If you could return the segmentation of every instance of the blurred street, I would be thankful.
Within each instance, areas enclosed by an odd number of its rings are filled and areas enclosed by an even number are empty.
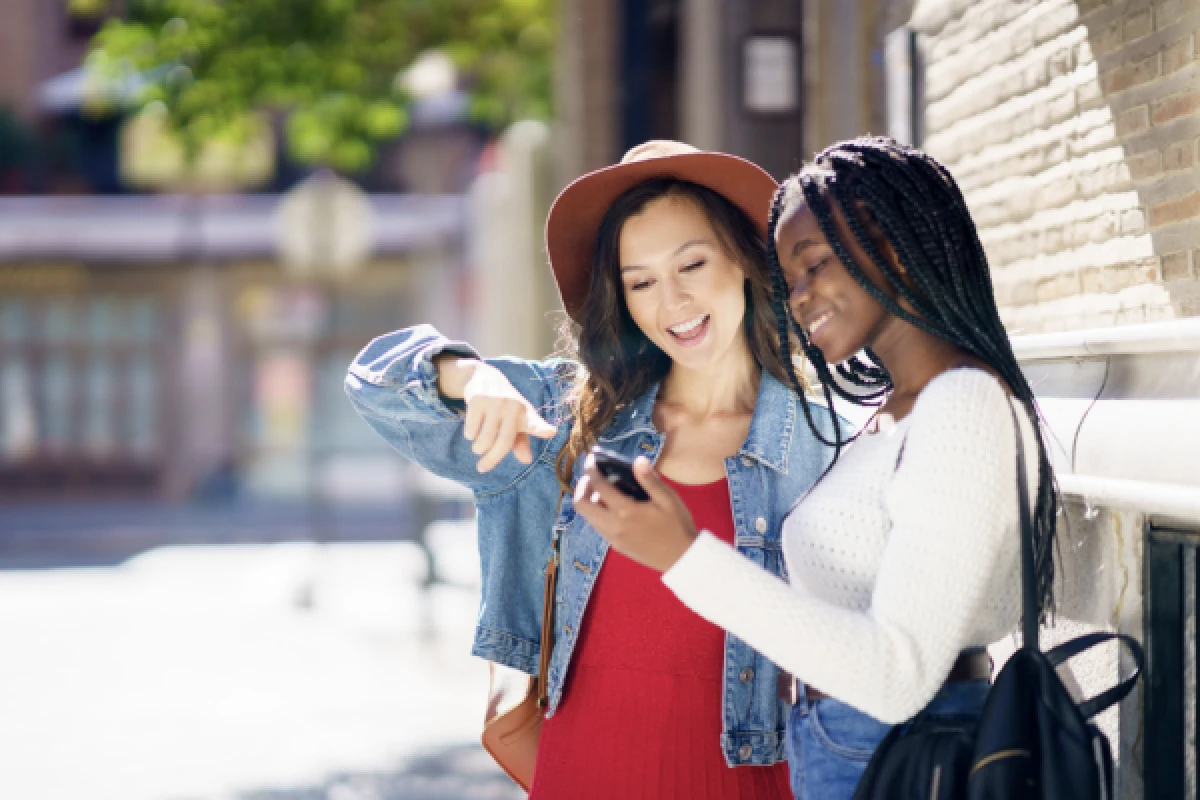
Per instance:
[[[345,397],[346,367],[377,337],[424,323],[486,355],[540,360],[573,342],[548,256],[545,226],[554,199],[567,184],[651,140],[675,140],[748,159],[782,181],[837,141],[878,133],[927,152],[955,178],[980,237],[999,314],[1055,444],[1049,454],[1063,498],[1062,599],[1048,642],[1090,631],[1122,632],[1146,643],[1147,667],[1137,692],[1100,720],[1118,761],[1119,800],[1200,799],[1197,618],[1200,610],[1200,0],[470,0],[343,0],[289,4],[244,0],[0,0],[0,800],[480,800],[524,797],[477,745],[487,690],[487,664],[469,655],[482,580],[472,521],[473,493],[411,462],[403,440],[393,450]],[[1131,669],[1113,650],[1071,666],[1081,692],[1092,693]],[[392,385],[416,388],[429,376],[412,369]]]
[[[39,800],[43,798],[197,798],[327,798],[342,800],[509,798],[521,795],[476,744],[486,691],[486,666],[468,654],[478,595],[474,535],[469,523],[436,525],[430,537],[445,583],[422,595],[425,557],[410,543],[332,544],[320,548],[300,543],[160,548],[113,567],[0,572],[0,709],[0,797]]]

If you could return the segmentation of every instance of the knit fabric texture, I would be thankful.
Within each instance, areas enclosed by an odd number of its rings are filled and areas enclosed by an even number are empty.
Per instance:
[[[1032,423],[993,376],[980,370],[965,368],[942,373],[924,388],[908,416],[874,433],[862,435],[784,521],[782,538],[790,585],[738,554],[733,548],[704,531],[662,580],[690,609],[740,638],[799,679],[885,723],[900,723],[922,710],[941,687],[961,650],[994,642],[1016,629],[1020,611],[1019,532],[1016,489],[1016,444],[1010,407],[1015,407],[1022,430],[1031,498],[1035,496],[1038,476],[1037,451]]]

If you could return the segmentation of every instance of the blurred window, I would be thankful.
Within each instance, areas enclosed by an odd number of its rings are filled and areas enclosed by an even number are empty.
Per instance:
[[[72,424],[73,416],[71,412],[73,393],[73,375],[69,357],[62,353],[54,353],[47,359],[42,375],[42,394],[44,405],[42,417],[42,438],[44,447],[52,453],[60,453],[71,449],[73,435]]]
[[[158,308],[154,300],[146,298],[141,298],[132,302],[129,310],[127,335],[132,340],[140,343],[153,342],[159,334]]]
[[[69,301],[56,299],[49,302],[45,310],[44,319],[44,336],[47,343],[52,344],[66,343],[72,340],[75,332],[75,321],[72,315],[72,309]]]
[[[0,372],[0,449],[5,460],[21,460],[32,455],[36,446],[36,421],[33,409],[28,368],[26,362],[19,356],[6,359]]]
[[[0,305],[0,340],[11,343],[17,343],[25,340],[29,334],[28,308],[22,300],[9,300]]]
[[[163,436],[169,410],[163,406],[166,347],[172,343],[163,339],[167,319],[164,295],[144,286],[127,293],[121,286],[123,279],[98,288],[99,292],[0,296],[0,462],[20,462],[20,484],[0,485],[0,502],[9,495],[31,498],[81,490],[105,492],[116,486],[155,490],[158,477],[145,468],[165,456]],[[104,463],[88,463],[99,457]]]
[[[92,300],[89,306],[86,324],[87,338],[93,345],[102,344],[107,344],[120,338],[119,316],[115,313],[115,303],[113,299],[108,297],[100,297]]]
[[[146,456],[152,454],[157,446],[158,409],[157,403],[158,387],[158,379],[155,362],[150,358],[144,355],[138,357],[130,364],[128,389],[127,426],[129,449],[138,456]]]
[[[84,444],[88,451],[96,455],[105,455],[111,451],[114,441],[113,397],[114,393],[112,364],[109,358],[102,354],[94,354],[88,366],[85,379]]]

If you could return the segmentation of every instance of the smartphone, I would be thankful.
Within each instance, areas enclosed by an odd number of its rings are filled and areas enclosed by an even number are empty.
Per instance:
[[[591,451],[595,459],[597,469],[610,485],[615,487],[626,495],[638,501],[649,501],[649,496],[638,482],[634,474],[631,461],[624,456],[611,450],[596,446]]]

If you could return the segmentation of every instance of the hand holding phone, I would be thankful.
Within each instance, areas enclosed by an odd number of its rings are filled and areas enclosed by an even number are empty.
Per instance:
[[[596,445],[591,452],[595,461],[596,468],[608,483],[635,500],[644,502],[650,500],[649,496],[639,483],[634,474],[631,460],[618,453]]]
[[[590,526],[618,552],[649,568],[662,572],[671,568],[691,546],[697,536],[697,529],[687,506],[652,466],[648,458],[643,457],[632,462],[620,454],[603,448],[593,448],[587,466],[575,487],[574,507]]]

